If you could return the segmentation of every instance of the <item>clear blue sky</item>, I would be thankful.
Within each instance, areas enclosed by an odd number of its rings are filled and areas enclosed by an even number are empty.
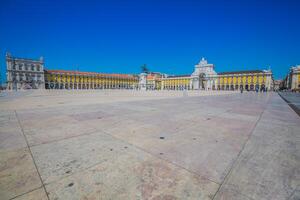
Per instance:
[[[50,69],[78,69],[84,71],[127,73],[139,73],[141,64],[147,64],[151,71],[158,71],[171,74],[187,74],[192,72],[195,64],[203,57],[207,58],[209,62],[215,64],[216,72],[253,69],[266,69],[270,65],[276,79],[285,76],[290,65],[300,64],[300,1],[283,0],[237,1],[229,0],[191,1],[187,0],[177,1],[152,0],[144,1],[109,0],[105,1],[71,1],[39,0],[35,1],[25,0],[0,0],[0,63],[3,80],[5,65],[5,52],[9,50],[14,56],[34,58],[45,56],[45,66]]]

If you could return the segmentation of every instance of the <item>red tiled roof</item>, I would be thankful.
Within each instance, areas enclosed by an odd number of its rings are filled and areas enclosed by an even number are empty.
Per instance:
[[[154,75],[150,74],[148,74],[147,76],[147,80],[149,78],[150,79],[156,77]]]
[[[167,76],[167,78],[178,78],[185,77],[189,77],[192,75],[169,75],[171,76]]]
[[[252,73],[261,73],[264,71],[262,70],[246,70],[242,71],[236,71],[228,72],[224,72],[216,73],[219,75],[235,74],[239,74]]]
[[[122,78],[135,78],[135,76],[134,75],[126,74],[114,74],[116,73],[111,74],[91,72],[71,71],[73,70],[45,70],[46,72],[47,74],[47,72],[51,74],[52,73],[56,73],[72,75],[89,75],[106,76]]]

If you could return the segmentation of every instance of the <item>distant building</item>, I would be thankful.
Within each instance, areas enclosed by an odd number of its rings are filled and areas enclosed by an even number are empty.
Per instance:
[[[160,90],[161,88],[161,81],[162,79],[165,75],[161,73],[157,72],[151,72],[147,74],[146,75],[146,83],[147,83],[146,87],[142,87],[145,85],[141,82],[139,82],[143,84],[140,84],[141,89],[146,88],[149,90]]]
[[[263,90],[273,90],[273,85],[272,70],[250,70],[246,71],[224,72],[219,73],[215,72],[213,64],[209,64],[203,57],[199,63],[200,64],[195,65],[194,72],[190,75],[163,76],[160,78],[152,79],[150,84],[146,83],[147,87],[152,88],[151,84],[152,85],[156,85],[156,88],[160,88],[164,90],[239,90],[242,88],[245,90],[256,90],[254,89]],[[155,81],[155,83],[152,82]]]
[[[295,66],[290,68],[289,79],[290,83],[289,81],[289,88],[293,90],[298,89],[300,89],[300,65]]]
[[[138,89],[138,76],[134,75],[126,74],[109,74],[89,72],[84,72],[64,70],[45,70],[45,85],[46,89]]]
[[[274,83],[273,90],[276,91],[280,90],[281,85],[283,81],[281,80],[274,80]]]
[[[280,87],[282,89],[296,90],[300,90],[300,65],[296,65],[298,66],[292,66],[290,69],[288,74],[284,79]]]
[[[111,89],[129,89],[152,90],[238,90],[242,89],[247,90],[272,90],[274,86],[271,70],[254,70],[217,73],[214,69],[214,65],[209,63],[203,58],[194,68],[193,73],[186,75],[169,75],[156,72],[148,72],[137,75],[127,74],[110,74],[90,72],[85,72],[65,70],[44,70],[44,62],[42,58],[38,60],[20,58],[12,57],[8,52],[6,56],[7,72],[7,89],[11,90],[24,89]],[[297,72],[293,67],[293,74],[299,74],[299,69]],[[293,80],[299,84],[297,77],[297,81]]]
[[[44,76],[44,62],[42,57],[38,60],[29,59],[12,57],[8,52],[6,55],[6,65],[7,73],[6,71],[7,79],[7,89],[10,90],[31,89],[44,89],[45,87]]]

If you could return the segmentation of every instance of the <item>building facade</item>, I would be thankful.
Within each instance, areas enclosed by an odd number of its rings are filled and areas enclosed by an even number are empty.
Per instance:
[[[208,63],[203,57],[200,62],[195,66],[194,71],[191,75],[161,76],[161,80],[159,80],[161,85],[161,89],[170,90],[240,90],[241,88],[245,90],[273,90],[273,81],[272,74],[271,70],[251,70],[245,71],[227,72],[217,73],[214,69],[214,65]]]
[[[280,87],[283,81],[281,80],[274,80],[273,90],[275,91],[279,91],[280,89]]]
[[[288,74],[283,81],[281,87],[281,89],[286,89],[298,91],[300,90],[300,65],[296,65],[298,66],[292,66],[290,69]]]
[[[164,75],[158,72],[152,72],[148,73],[142,73],[138,76],[140,77],[139,82],[139,88],[142,90],[160,90],[161,88],[161,83],[162,77],[166,75]]]
[[[12,57],[8,52],[6,55],[6,65],[7,85],[7,89],[10,90],[31,89],[44,89],[45,87],[44,76],[44,62],[42,57],[38,60],[20,58]]]
[[[161,85],[161,89],[164,90],[188,90],[192,89],[191,83],[191,79],[192,80],[190,75],[173,75],[169,76],[166,76],[162,78]]]
[[[203,57],[199,63],[195,65],[193,73],[186,75],[171,75],[163,74],[158,72],[142,73],[138,75],[124,74],[110,74],[62,70],[44,70],[44,62],[42,58],[37,60],[11,57],[10,53],[6,55],[7,73],[7,89],[11,90],[16,89],[104,89],[129,89],[152,90],[238,90],[242,89],[247,90],[273,90],[273,83],[272,72],[269,70],[255,70],[217,73],[214,68],[214,64],[209,64]],[[293,68],[291,78],[293,86],[299,84],[299,68]]]
[[[63,70],[45,70],[45,88],[48,89],[137,89],[139,81],[138,76],[126,74],[108,74],[88,72],[71,71]]]

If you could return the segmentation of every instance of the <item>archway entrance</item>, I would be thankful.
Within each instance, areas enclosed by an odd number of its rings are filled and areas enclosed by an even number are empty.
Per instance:
[[[263,84],[262,83],[260,91],[265,91],[265,85]]]
[[[247,85],[245,85],[245,90],[249,91],[249,86]]]
[[[199,77],[199,82],[200,86],[199,89],[205,89],[206,84],[206,80],[205,77],[206,77],[205,73],[201,73]]]

